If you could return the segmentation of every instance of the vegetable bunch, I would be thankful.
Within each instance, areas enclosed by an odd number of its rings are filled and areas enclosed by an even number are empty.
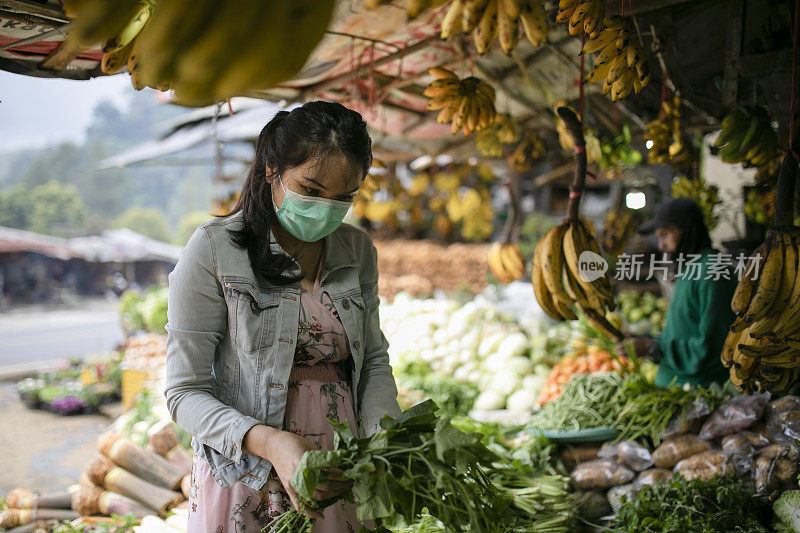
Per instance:
[[[700,388],[687,391],[678,386],[662,388],[653,384],[640,374],[634,374],[624,377],[614,372],[593,375],[585,374],[576,375],[564,388],[559,398],[544,405],[542,409],[533,415],[527,424],[531,428],[567,431],[611,426],[620,432],[618,440],[633,440],[647,436],[656,444],[660,443],[660,438],[671,419],[690,405],[699,397],[703,397],[712,407],[722,400],[721,394]]]
[[[481,442],[483,435],[463,432],[452,425],[449,419],[435,416],[436,404],[429,400],[413,406],[396,419],[386,417],[380,422],[383,430],[367,438],[356,438],[347,425],[330,420],[336,430],[333,451],[306,451],[291,481],[303,505],[321,510],[340,498],[355,503],[359,521],[373,520],[377,526],[388,528],[405,527],[416,522],[424,509],[448,531],[483,531],[488,532],[535,531],[567,532],[572,520],[572,508],[564,479],[538,481],[539,473],[519,463],[510,465]],[[331,468],[341,470],[343,479],[353,481],[352,487],[338,498],[320,502],[311,499],[315,488],[330,479]],[[296,511],[288,511],[270,526],[284,532],[290,521],[294,531],[302,531],[308,522],[300,523]],[[521,483],[531,491],[517,496]],[[544,529],[538,528],[539,518],[547,519]]]
[[[716,476],[705,482],[699,479],[688,481],[677,474],[672,480],[650,485],[644,485],[636,498],[623,504],[612,526],[613,531],[637,533],[666,533],[670,532],[693,533],[756,533],[769,531],[761,522],[766,502],[754,497],[752,493],[744,488],[741,481],[729,476]]]

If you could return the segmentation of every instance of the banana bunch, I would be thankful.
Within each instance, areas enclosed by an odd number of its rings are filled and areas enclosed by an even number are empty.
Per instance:
[[[535,249],[532,266],[532,282],[536,299],[547,314],[555,320],[559,321],[576,319],[576,315],[572,308],[573,303],[582,311],[591,324],[615,340],[620,340],[622,336],[619,330],[606,319],[606,312],[614,310],[614,298],[608,278],[604,274],[590,282],[582,276],[579,261],[581,254],[587,250],[600,255],[600,248],[587,223],[582,220],[567,220],[552,229],[540,240]]]
[[[776,159],[780,162],[778,151],[778,141],[776,132],[772,128],[770,117],[764,108],[757,106],[740,106],[722,120],[722,129],[713,146],[720,149],[719,154],[723,162],[732,164],[742,163],[748,166],[760,167],[769,164],[774,164]]]
[[[176,103],[193,106],[208,104],[253,90],[269,88],[297,73],[304,64],[308,56],[324,35],[332,16],[335,0],[286,2],[193,0],[176,0],[153,2],[146,0],[68,0],[69,9],[76,17],[70,37],[82,45],[105,41],[113,48],[124,42],[141,25],[127,56],[126,65],[135,88],[150,87],[174,89]],[[144,23],[138,14],[152,6],[152,12]],[[108,57],[106,70],[116,69],[118,62]]]
[[[529,41],[536,47],[547,41],[548,27],[547,17],[542,0],[453,0],[442,22],[441,39],[447,39],[460,33],[473,32],[473,39],[478,53],[483,54],[487,52],[497,36],[503,50],[509,56],[519,41],[519,26],[521,25]]]
[[[561,23],[568,23],[569,27],[569,34],[573,36],[579,35],[584,32],[591,38],[595,38],[601,29],[605,15],[605,0],[559,0],[558,5],[558,12],[556,18],[556,22]]]
[[[762,225],[768,224],[774,216],[775,212],[774,206],[775,202],[776,189],[773,188],[768,191],[761,193],[755,190],[750,190],[747,194],[745,201],[744,212],[747,219]]]
[[[519,127],[515,120],[508,114],[502,115],[498,114],[490,127],[484,129],[477,133],[475,140],[475,146],[484,156],[498,158],[503,156],[503,144],[511,144],[519,140],[520,132]]]
[[[731,307],[737,317],[732,326],[721,355],[722,364],[730,369],[730,379],[739,388],[747,391],[758,390],[782,391],[796,375],[800,360],[800,232],[793,227],[784,231],[770,230],[766,240],[756,251],[749,261],[753,262],[760,256],[757,279],[753,280],[751,275],[742,275],[731,302]]]
[[[491,246],[488,252],[488,264],[491,272],[501,283],[508,284],[523,277],[525,273],[524,259],[518,245],[510,243],[505,243],[495,242]]]
[[[511,153],[509,157],[509,163],[514,170],[518,172],[525,172],[531,168],[533,161],[542,157],[546,154],[546,148],[540,136],[534,130],[527,130],[514,150]]]
[[[676,96],[669,100],[663,101],[659,118],[648,123],[645,129],[645,139],[652,142],[652,146],[648,150],[648,162],[653,165],[670,165],[674,169],[680,171],[690,167],[697,159],[697,154],[690,142],[683,133],[680,108],[681,104],[680,98]]]
[[[478,242],[485,240],[491,235],[494,229],[492,223],[494,214],[488,189],[477,190],[471,187],[465,190],[452,192],[447,199],[445,206],[446,215],[454,225],[458,225],[459,232],[463,238],[469,241]]]
[[[719,196],[719,190],[717,186],[708,184],[702,178],[695,180],[691,180],[687,177],[681,176],[674,180],[671,187],[671,196],[676,198],[683,197],[693,199],[698,205],[703,214],[705,224],[710,232],[716,227],[719,221],[719,216],[714,213],[716,206],[723,202]]]
[[[623,253],[628,241],[635,231],[638,224],[638,216],[633,210],[622,207],[617,207],[610,210],[606,219],[603,230],[601,240],[602,247],[609,256],[616,257]]]
[[[596,53],[597,57],[593,69],[586,77],[585,82],[594,83],[604,79],[603,94],[609,94],[613,102],[626,97],[633,92],[637,94],[650,82],[650,71],[647,53],[627,18],[613,17],[604,21],[603,29],[584,44],[582,53]]]
[[[441,110],[437,116],[437,122],[443,124],[451,121],[453,134],[461,130],[466,137],[473,131],[480,131],[490,126],[494,123],[496,115],[494,89],[486,83],[476,77],[469,77],[462,80],[452,71],[439,67],[430,67],[427,72],[436,79],[422,93],[429,98],[428,110]]]
[[[420,15],[423,11],[444,5],[449,0],[406,0],[405,5],[406,14],[408,19],[413,19]],[[366,0],[364,6],[370,10],[374,10],[384,5],[391,4],[392,0]]]

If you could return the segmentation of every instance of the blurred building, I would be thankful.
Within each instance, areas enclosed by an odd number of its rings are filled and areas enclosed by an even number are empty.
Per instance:
[[[110,290],[118,294],[131,285],[143,287],[155,284],[166,284],[167,276],[177,262],[181,247],[151,239],[128,229],[108,230],[99,235],[66,239],[0,226],[0,301],[6,304],[33,302],[58,302],[75,295],[101,295]]]

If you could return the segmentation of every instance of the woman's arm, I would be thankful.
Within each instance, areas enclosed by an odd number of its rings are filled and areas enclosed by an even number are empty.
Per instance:
[[[371,292],[371,298],[365,302],[364,347],[364,355],[358,389],[359,414],[365,434],[369,436],[380,429],[379,422],[387,414],[392,417],[398,417],[402,412],[397,401],[397,389],[388,357],[388,342],[380,329],[378,287],[377,250],[370,241],[371,260],[368,276]]]
[[[239,462],[243,451],[242,440],[249,429],[260,422],[256,419],[245,415],[215,398],[212,393],[212,365],[218,344],[228,332],[227,307],[222,288],[215,274],[216,266],[210,239],[203,227],[197,229],[185,247],[175,268],[169,275],[166,382],[165,394],[169,411],[174,421],[201,441],[232,461]]]

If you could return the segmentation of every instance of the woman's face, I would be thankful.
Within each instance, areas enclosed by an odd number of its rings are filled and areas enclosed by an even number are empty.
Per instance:
[[[677,249],[677,247],[681,233],[680,229],[674,226],[666,226],[664,227],[656,228],[655,235],[658,240],[658,249],[663,253],[674,253]]]
[[[360,186],[361,178],[359,173],[349,165],[339,164],[318,164],[314,161],[308,161],[300,166],[288,169],[280,176],[276,176],[272,181],[272,194],[275,205],[280,208],[285,197],[284,188],[305,196],[324,198],[348,202],[352,202]]]

